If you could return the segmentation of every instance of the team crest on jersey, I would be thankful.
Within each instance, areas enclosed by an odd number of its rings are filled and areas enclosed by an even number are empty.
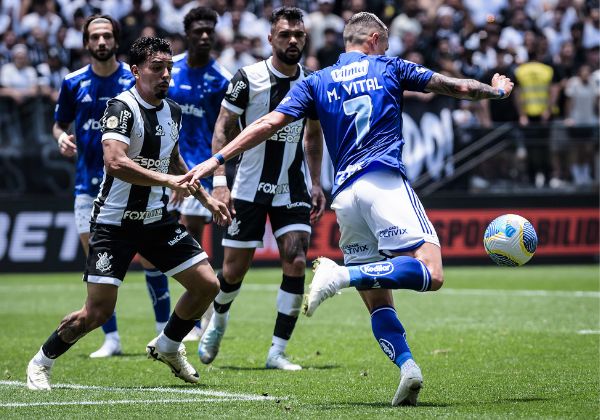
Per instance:
[[[106,127],[110,129],[114,129],[117,127],[119,123],[119,119],[115,116],[110,116],[106,121]]]
[[[168,123],[171,127],[170,135],[173,141],[177,141],[179,137],[179,131],[178,124],[174,121],[172,121]]]
[[[240,227],[241,222],[236,219],[238,218],[234,218],[232,221],[230,226],[229,226],[227,231],[228,235],[233,236],[235,236],[239,234],[240,230],[239,225]]]
[[[155,129],[156,129],[156,131],[155,135],[158,136],[164,136],[165,134],[164,130],[162,126],[163,125],[158,124]]]
[[[96,269],[104,273],[108,271],[112,268],[112,265],[110,261],[113,257],[113,256],[108,254],[108,252],[103,252],[105,253],[97,253],[98,259],[96,263]]]

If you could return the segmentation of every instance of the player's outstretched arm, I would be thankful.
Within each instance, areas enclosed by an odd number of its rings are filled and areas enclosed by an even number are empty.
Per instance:
[[[323,151],[323,135],[321,125],[318,120],[306,119],[306,128],[304,136],[304,148],[312,184],[311,199],[312,208],[311,209],[310,219],[311,223],[316,223],[321,217],[324,211],[326,200],[320,182]]]
[[[194,167],[184,178],[183,182],[195,182],[204,177],[212,175],[218,167],[226,161],[258,145],[270,137],[281,128],[293,121],[292,117],[276,111],[273,111],[256,120],[248,126],[233,140],[224,147],[218,154],[220,156],[214,156]]]
[[[473,100],[490,99],[502,99],[508,97],[512,91],[514,84],[508,77],[496,73],[492,79],[491,85],[484,84],[473,79],[462,79],[445,76],[438,73],[434,73],[427,85],[425,89],[428,92],[441,94],[461,99]]]

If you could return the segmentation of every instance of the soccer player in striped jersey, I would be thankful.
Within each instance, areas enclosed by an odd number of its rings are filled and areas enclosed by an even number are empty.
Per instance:
[[[390,289],[409,289],[422,292],[439,290],[443,283],[442,259],[438,237],[417,196],[408,183],[401,157],[404,142],[402,136],[402,96],[404,90],[432,92],[470,100],[506,98],[512,91],[513,83],[503,75],[495,74],[490,86],[470,79],[460,79],[443,76],[417,64],[384,55],[388,45],[388,30],[378,17],[370,13],[362,12],[351,17],[344,30],[345,51],[336,64],[315,73],[293,88],[274,111],[257,120],[212,158],[193,169],[184,180],[193,181],[213,173],[223,162],[261,143],[282,127],[301,118],[319,118],[335,171],[332,207],[336,213],[341,232],[340,247],[344,255],[345,267],[325,258],[319,258],[311,287],[304,306],[305,315],[311,316],[319,305],[342,288],[356,287],[370,313],[373,333],[382,350],[400,369],[400,382],[391,405],[415,405],[423,381],[421,372],[407,344],[405,331],[396,314]]]
[[[184,26],[188,47],[187,51],[174,57],[174,66],[168,96],[182,107],[182,125],[179,142],[180,152],[187,165],[191,168],[211,156],[211,147],[212,137],[220,106],[232,75],[209,55],[216,39],[215,28],[218,16],[214,10],[203,7],[198,7],[189,11],[184,18]],[[181,215],[181,221],[200,244],[205,224],[211,222],[212,214],[193,197],[187,197],[177,209]],[[202,328],[199,322],[183,341],[198,340],[209,321],[212,314],[212,304],[202,319]],[[202,186],[210,193],[212,189],[212,179],[202,179]]]
[[[102,141],[104,161],[106,169],[99,193],[94,203],[89,244],[90,248],[83,279],[87,284],[87,299],[82,309],[66,316],[29,363],[27,370],[27,386],[33,390],[50,390],[50,372],[55,360],[86,334],[103,324],[113,314],[119,289],[132,258],[138,252],[166,274],[175,278],[185,289],[162,332],[147,344],[146,350],[148,357],[165,363],[176,376],[187,382],[196,383],[199,379],[198,373],[188,361],[182,340],[193,328],[195,320],[202,316],[219,291],[218,280],[207,259],[207,254],[167,210],[166,187],[183,195],[193,195],[210,210],[217,224],[226,225],[231,220],[227,206],[209,195],[199,184],[180,182],[188,168],[179,153],[178,141],[181,124],[181,109],[174,101],[166,99],[173,64],[170,44],[163,39],[143,37],[135,41],[130,50],[131,70],[136,80],[135,86],[109,101],[102,120]]]
[[[122,92],[132,87],[135,81],[128,65],[117,61],[115,55],[119,39],[119,24],[108,16],[95,15],[88,18],[83,27],[83,36],[84,44],[91,56],[91,63],[65,77],[60,92],[55,114],[55,123],[53,127],[53,135],[57,139],[60,152],[65,157],[77,156],[74,211],[77,228],[84,251],[87,256],[92,203],[98,193],[104,170],[101,141],[100,120],[106,108],[107,101]],[[146,282],[155,313],[156,329],[159,333],[163,329],[169,317],[170,309],[170,298],[166,276],[142,258],[141,262],[145,272]],[[93,358],[108,357],[121,354],[121,342],[117,327],[116,313],[102,327],[105,337],[101,347],[89,356]],[[75,134],[67,134],[73,122],[75,126]]]
[[[227,186],[224,169],[219,169],[214,178],[214,196],[230,204],[235,217],[223,240],[224,258],[222,271],[218,274],[221,290],[214,303],[214,313],[198,349],[201,361],[210,364],[216,356],[227,324],[231,304],[240,291],[241,284],[251,264],[256,248],[261,246],[268,214],[280,253],[283,275],[277,298],[277,316],[271,343],[266,360],[266,368],[289,370],[300,370],[301,366],[290,361],[285,352],[300,312],[304,290],[306,255],[311,229],[311,218],[314,223],[323,212],[325,200],[320,185],[320,164],[322,157],[322,138],[320,125],[317,120],[307,121],[300,119],[276,132],[266,143],[244,153],[239,163],[231,195]],[[216,125],[213,140],[213,151],[219,150],[242,128],[274,109],[291,88],[306,78],[307,72],[299,63],[305,46],[306,34],[300,9],[294,8],[281,8],[272,13],[270,38],[273,54],[271,58],[243,68],[235,74],[226,93]],[[313,139],[306,151],[308,166],[305,160],[302,141],[304,135]]]

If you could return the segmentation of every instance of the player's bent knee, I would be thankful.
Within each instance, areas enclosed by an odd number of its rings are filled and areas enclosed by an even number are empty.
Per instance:
[[[444,282],[443,273],[441,270],[430,270],[431,278],[431,282],[430,291],[436,291],[440,289],[443,285]]]

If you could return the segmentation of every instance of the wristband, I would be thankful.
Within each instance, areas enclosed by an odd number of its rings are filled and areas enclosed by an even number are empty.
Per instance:
[[[499,96],[499,99],[501,99],[505,97],[506,93],[503,89],[499,88],[497,88]]]
[[[225,163],[225,160],[222,154],[220,153],[216,153],[212,156],[218,161],[219,165],[221,165]]]
[[[222,175],[217,175],[213,177],[213,188],[220,187],[227,187],[227,180],[226,176]]]
[[[65,132],[62,132],[57,141],[58,142],[58,146],[61,147],[62,143],[66,140],[69,135]]]

